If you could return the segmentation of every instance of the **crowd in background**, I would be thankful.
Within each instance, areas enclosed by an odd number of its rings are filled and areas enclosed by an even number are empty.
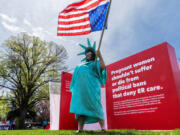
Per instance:
[[[9,121],[0,121],[0,130],[14,130],[16,126],[16,124],[15,120],[11,121],[7,120]]]

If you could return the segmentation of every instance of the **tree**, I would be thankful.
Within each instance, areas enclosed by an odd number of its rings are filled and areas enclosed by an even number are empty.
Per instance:
[[[10,110],[10,106],[8,102],[7,103],[7,98],[4,96],[0,96],[0,121],[2,121],[6,120],[6,117],[8,113]]]
[[[67,57],[67,53],[64,47],[60,46],[53,42],[48,42],[40,40],[38,37],[30,36],[25,33],[21,33],[16,36],[12,36],[7,40],[3,44],[4,49],[0,53],[1,57],[0,58],[0,80],[1,78],[0,87],[6,88],[10,90],[9,100],[10,100],[12,111],[9,112],[8,117],[9,119],[13,119],[14,117],[18,117],[19,128],[24,128],[24,123],[26,118],[33,117],[35,116],[35,112],[34,108],[36,104],[38,104],[40,100],[44,98],[43,96],[39,96],[39,93],[42,87],[46,85],[51,80],[48,78],[55,79],[59,77],[59,72],[67,68],[64,63]]]

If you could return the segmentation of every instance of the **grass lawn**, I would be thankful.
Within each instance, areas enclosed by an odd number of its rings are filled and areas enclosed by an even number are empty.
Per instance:
[[[106,133],[102,133],[99,131],[86,131],[82,133],[77,133],[80,135],[180,135],[180,129],[176,130],[170,131],[146,131],[130,130],[108,130],[108,132]],[[65,130],[57,131],[40,130],[15,130],[7,131],[1,130],[0,133],[0,135],[76,135],[78,134],[74,131]]]

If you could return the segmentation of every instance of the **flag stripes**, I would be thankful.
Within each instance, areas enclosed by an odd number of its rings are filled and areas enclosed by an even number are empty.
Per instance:
[[[82,0],[82,1],[74,3],[69,5],[61,12],[60,13],[58,19],[58,31],[57,35],[60,36],[71,36],[80,35],[89,34],[91,31],[91,27],[89,19],[89,11],[90,11],[96,8],[97,6],[105,4],[108,1],[104,0]]]

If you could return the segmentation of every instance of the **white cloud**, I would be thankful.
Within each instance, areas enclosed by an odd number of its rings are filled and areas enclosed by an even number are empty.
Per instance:
[[[32,35],[40,37],[43,41],[44,39],[48,40],[46,39],[51,40],[52,37],[53,39],[53,33],[49,32],[50,31],[45,30],[41,27],[33,27],[32,25]]]
[[[8,21],[10,23],[16,23],[17,21],[17,19],[13,17],[9,17],[8,15],[1,13],[0,12],[0,16],[4,21]]]
[[[29,26],[33,26],[32,25],[28,20],[25,19],[23,20],[24,24],[25,24]]]
[[[13,32],[20,32],[25,31],[25,30],[17,26],[8,24],[6,22],[2,22],[2,24],[4,27],[5,28],[10,31]]]
[[[45,37],[45,35],[43,31],[44,31],[42,27],[36,27],[38,28],[33,28],[32,30],[33,32],[31,33],[35,36],[37,36],[41,38],[42,39],[46,38]]]

